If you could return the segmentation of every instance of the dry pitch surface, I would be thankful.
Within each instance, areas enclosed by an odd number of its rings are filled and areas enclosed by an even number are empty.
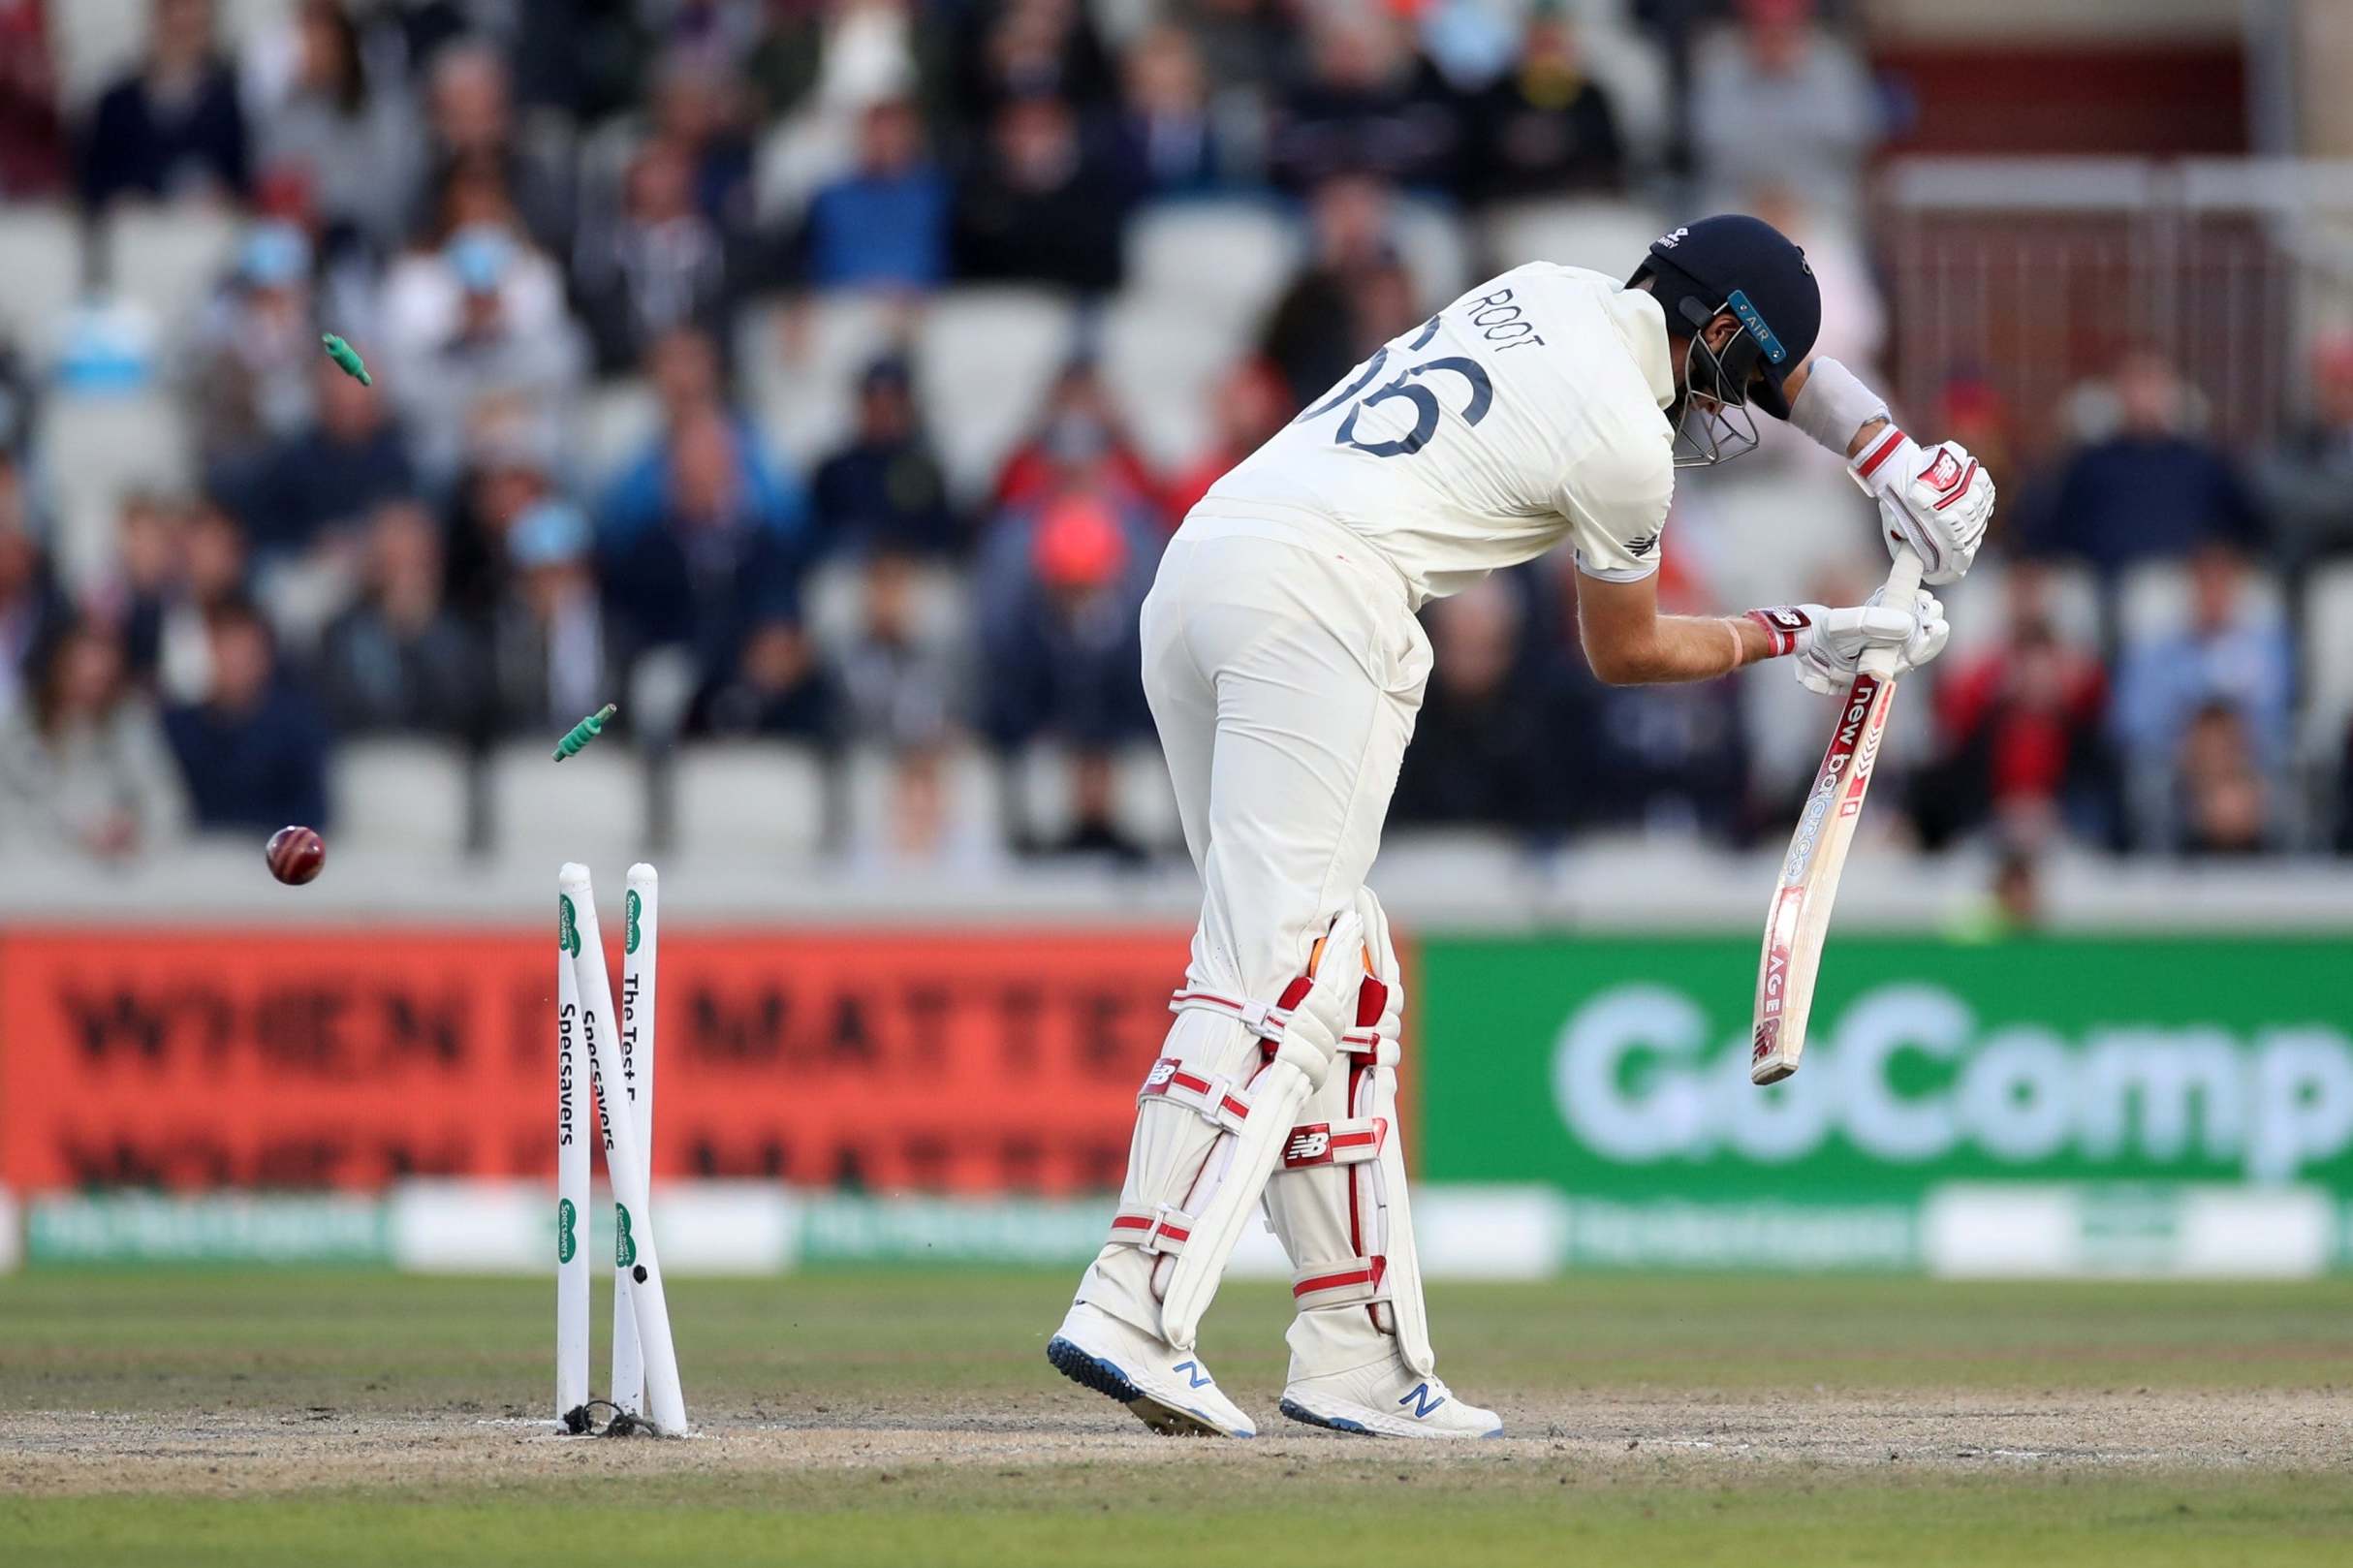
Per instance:
[[[1249,1445],[1155,1440],[1114,1406],[1054,1378],[1041,1353],[1067,1288],[1060,1277],[896,1273],[674,1286],[682,1360],[702,1436],[677,1443],[560,1439],[541,1430],[551,1327],[547,1284],[292,1272],[31,1274],[0,1283],[0,1558],[44,1563],[539,1562],[555,1543],[677,1562],[1213,1563],[1333,1557],[1349,1562],[1954,1563],[2332,1563],[2353,1560],[2353,1287],[1948,1286],[1921,1282],[1614,1279],[1445,1290],[1433,1301],[1449,1376],[1506,1416],[1508,1439],[1439,1448],[1312,1433],[1274,1417],[1284,1306],[1270,1286],[1232,1286],[1203,1348],[1268,1434]]]

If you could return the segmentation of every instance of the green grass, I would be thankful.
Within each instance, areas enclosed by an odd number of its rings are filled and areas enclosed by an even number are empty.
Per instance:
[[[0,1561],[39,1564],[535,1564],[574,1554],[660,1563],[1262,1565],[1299,1560],[1467,1568],[1513,1563],[2130,1565],[2353,1562],[2353,1467],[2317,1474],[1986,1462],[1985,1467],[1710,1462],[1632,1454],[1597,1469],[1527,1444],[1474,1461],[1436,1463],[1344,1442],[1241,1445],[1120,1457],[822,1469],[774,1464],[681,1470],[643,1465],[641,1447],[570,1449],[583,1463],[431,1485],[278,1482],[234,1498],[153,1487],[90,1495],[44,1495],[9,1482],[6,1411],[540,1413],[549,1395],[552,1288],[543,1283],[284,1270],[28,1272],[0,1282]],[[1964,1285],[1876,1279],[1778,1280],[1643,1277],[1433,1290],[1448,1375],[1467,1392],[1573,1399],[1579,1392],[1884,1396],[2342,1389],[2353,1407],[2353,1281],[2269,1286]],[[875,1411],[920,1421],[927,1395],[965,1415],[1038,1408],[1057,1391],[1040,1354],[1069,1289],[1062,1276],[900,1272],[675,1283],[671,1294],[689,1394],[705,1423],[857,1424]],[[1269,1413],[1282,1373],[1280,1289],[1249,1280],[1231,1285],[1204,1340],[1224,1383]]]
[[[1606,1278],[1538,1284],[1433,1287],[1431,1304],[1452,1380],[1555,1394],[1587,1389],[1749,1392],[1970,1390],[2246,1390],[2353,1386],[2353,1279],[2282,1285],[1953,1284],[1898,1279]],[[35,1271],[0,1280],[0,1408],[149,1409],[259,1404],[363,1410],[537,1410],[550,1373],[552,1287],[533,1281],[290,1271]],[[671,1291],[685,1378],[700,1406],[752,1413],[780,1400],[853,1400],[933,1390],[949,1396],[1034,1394],[1043,1345],[1068,1300],[1062,1275],[889,1271],[756,1280],[679,1280]],[[1287,1303],[1278,1285],[1238,1280],[1220,1296],[1203,1344],[1227,1384],[1271,1386],[1282,1378]],[[601,1290],[593,1322],[610,1322]]]
[[[1470,1491],[1401,1482],[1394,1462],[1354,1475],[1319,1472],[1313,1482],[1264,1473],[1205,1490],[1167,1466],[1065,1468],[1049,1495],[1002,1474],[686,1481],[623,1503],[607,1488],[553,1483],[526,1496],[466,1495],[427,1500],[354,1492],[230,1502],[170,1497],[0,1500],[0,1534],[50,1568],[153,1561],[243,1568],[312,1568],[329,1543],[339,1563],[542,1563],[570,1557],[661,1563],[995,1565],[1389,1563],[1902,1564],[1904,1568],[1988,1563],[2129,1568],[2339,1563],[2353,1548],[2353,1503],[2342,1477],[2015,1479],[1921,1477],[1704,1489],[1545,1474],[1506,1475]]]

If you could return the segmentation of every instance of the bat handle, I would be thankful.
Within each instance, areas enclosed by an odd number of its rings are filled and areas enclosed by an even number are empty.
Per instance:
[[[1909,609],[1911,601],[1923,581],[1924,563],[1916,552],[1907,547],[1898,549],[1881,596],[1882,607]],[[1859,663],[1862,673],[1884,678],[1893,674],[1899,648],[1893,645],[1878,645],[1866,650]]]

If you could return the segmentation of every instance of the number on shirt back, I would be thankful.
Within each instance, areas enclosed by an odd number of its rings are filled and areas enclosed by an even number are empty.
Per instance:
[[[1492,403],[1492,385],[1487,370],[1475,361],[1459,356],[1440,356],[1410,365],[1382,386],[1367,392],[1391,362],[1391,348],[1383,346],[1329,398],[1300,415],[1295,423],[1303,423],[1349,404],[1334,440],[1379,458],[1416,454],[1435,435],[1442,413],[1438,394],[1421,379],[1444,372],[1460,378],[1469,393],[1459,413],[1466,424],[1475,426],[1484,419]],[[1359,418],[1368,409],[1390,401],[1404,401],[1414,411],[1414,423],[1404,434],[1389,439],[1367,442],[1357,435]],[[1438,317],[1431,317],[1402,352],[1408,355],[1426,346],[1437,331]]]

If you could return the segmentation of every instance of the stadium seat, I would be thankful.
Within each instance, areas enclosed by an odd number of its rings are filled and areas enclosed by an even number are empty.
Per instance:
[[[1409,198],[1396,203],[1394,236],[1399,255],[1413,280],[1417,309],[1432,313],[1456,298],[1473,281],[1469,247],[1460,216],[1454,209],[1434,203]]]
[[[1302,253],[1303,237],[1297,224],[1272,203],[1247,200],[1192,200],[1161,203],[1140,211],[1127,224],[1128,291],[1141,298],[1194,312],[1199,321],[1232,333],[1250,330],[1285,286]]]
[[[844,768],[844,847],[854,862],[873,866],[930,869],[945,874],[986,868],[1002,859],[1004,842],[1003,792],[998,762],[985,753],[965,748],[952,749],[942,761],[942,829],[938,853],[921,867],[903,862],[891,850],[890,830],[894,802],[894,759],[883,748],[862,747],[852,753]]]
[[[581,473],[594,486],[603,486],[638,455],[662,427],[662,410],[653,386],[641,378],[606,381],[591,388],[580,405],[576,428]]]
[[[681,857],[757,869],[807,861],[817,855],[826,841],[829,817],[825,767],[810,747],[782,741],[751,740],[696,743],[682,748],[675,755],[673,841]]]
[[[471,776],[466,754],[456,743],[423,739],[343,739],[332,753],[330,782],[335,848],[364,854],[437,859],[455,859],[466,846],[471,814]]]
[[[915,365],[918,389],[952,492],[967,503],[988,494],[1000,464],[1030,425],[1054,376],[1068,362],[1076,347],[1077,311],[1065,298],[1048,291],[1003,287],[960,289],[940,296],[921,321],[916,341]]]
[[[865,586],[863,562],[838,554],[815,567],[801,585],[803,622],[817,647],[829,658],[838,658],[857,641],[864,622]],[[970,624],[969,585],[962,574],[935,564],[916,567],[913,593],[918,634],[926,640],[950,641],[965,636]]]
[[[78,111],[135,65],[144,48],[153,0],[50,0],[46,8],[51,49],[59,71],[64,103]],[[283,26],[294,14],[300,0],[215,0],[216,33],[224,54],[235,61],[269,30]]]
[[[151,0],[74,0],[46,8],[51,55],[59,76],[62,101],[69,109],[79,110],[134,65],[143,47]]]
[[[70,584],[84,589],[102,581],[113,566],[116,513],[122,496],[135,490],[181,491],[192,482],[194,467],[190,437],[177,403],[161,392],[56,397],[46,408],[40,431],[41,467],[50,486],[58,524],[56,552],[59,568]]]
[[[1114,822],[1135,840],[1156,850],[1174,850],[1183,845],[1181,827],[1165,762],[1157,746],[1147,742],[1123,747],[1114,760]],[[1069,749],[1054,742],[1037,742],[1023,749],[1013,762],[1011,775],[1015,831],[1029,843],[1052,842],[1070,833],[1076,820]]]
[[[1583,0],[1585,12],[1613,10],[1620,14],[1612,19],[1593,16],[1580,32],[1580,50],[1596,82],[1608,93],[1628,156],[1639,172],[1661,168],[1673,129],[1674,94],[1668,60],[1657,43],[1623,17],[1620,0]]]
[[[2101,597],[2097,580],[2087,568],[2073,562],[2041,562],[2027,568],[1991,554],[1981,557],[1962,582],[1934,589],[1946,608],[1952,633],[1945,658],[1973,655],[2007,637],[2009,625],[2009,585],[2014,572],[2032,570],[2045,576],[2052,616],[2062,639],[2087,650],[2100,649],[2104,634]]]
[[[2118,599],[2118,629],[2122,648],[2185,630],[2190,620],[2192,591],[2188,567],[2178,561],[2151,561],[2130,570],[2120,581]],[[2250,571],[2242,588],[2246,607],[2260,623],[2275,624],[2285,617],[2285,605],[2279,581],[2268,572]]]
[[[1097,342],[1105,380],[1146,461],[1164,471],[1179,469],[1201,456],[1215,435],[1210,400],[1220,376],[1249,350],[1247,334],[1204,317],[1179,301],[1131,292],[1113,302],[1101,321]]]
[[[2312,572],[2304,596],[2301,668],[2305,690],[2302,742],[2306,754],[2333,768],[2343,756],[2348,725],[2353,725],[2353,562],[2339,561]]]
[[[737,334],[737,359],[765,431],[778,451],[805,470],[821,460],[852,433],[856,388],[863,370],[906,333],[907,308],[880,296],[841,293],[816,296],[793,305],[776,304],[746,311]]]
[[[648,839],[647,790],[643,761],[624,738],[609,738],[559,765],[550,763],[549,742],[537,738],[505,743],[492,754],[487,769],[490,834],[500,861],[535,870],[577,860],[596,866],[622,865],[645,853]]]
[[[1515,204],[1493,212],[1483,225],[1483,238],[1492,266],[1498,271],[1538,260],[1592,268],[1622,278],[1630,274],[1651,243],[1667,227],[1657,212],[1643,204],[1607,199]]]
[[[0,290],[0,333],[16,343],[36,365],[45,362],[52,347],[57,324],[81,292],[83,261],[78,220],[69,208],[26,204],[0,207],[0,278],[7,282]]]
[[[150,309],[173,334],[184,334],[193,324],[196,312],[230,266],[241,228],[234,215],[199,207],[184,206],[148,208],[128,207],[114,213],[104,228],[104,275],[114,292]]]

